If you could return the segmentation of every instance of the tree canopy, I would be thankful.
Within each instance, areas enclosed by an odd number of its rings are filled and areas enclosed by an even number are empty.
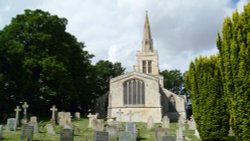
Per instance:
[[[29,109],[34,114],[46,114],[51,105],[57,105],[58,109],[75,111],[79,110],[86,112],[91,106],[94,97],[107,90],[108,85],[107,78],[112,77],[121,73],[124,71],[120,63],[113,64],[109,62],[99,63],[95,66],[91,64],[91,59],[93,56],[86,51],[84,43],[80,42],[72,35],[66,31],[67,20],[43,11],[41,10],[25,10],[25,13],[18,15],[12,19],[11,23],[5,27],[0,32],[0,75],[0,113],[12,113],[15,106],[21,104],[20,102],[26,101],[31,105]],[[99,80],[98,90],[94,89],[96,84],[93,80],[97,79]],[[96,69],[98,71],[92,71]]]
[[[159,73],[162,75],[163,75],[164,79],[164,87],[169,90],[177,94],[182,94],[182,93],[184,82],[182,73],[178,70],[174,69],[176,70],[165,70]]]

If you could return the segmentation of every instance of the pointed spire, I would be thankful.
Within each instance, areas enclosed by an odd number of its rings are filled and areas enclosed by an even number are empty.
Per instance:
[[[144,28],[144,34],[142,42],[142,51],[153,51],[153,41],[151,35],[149,21],[148,17],[148,13],[146,10],[146,14]]]

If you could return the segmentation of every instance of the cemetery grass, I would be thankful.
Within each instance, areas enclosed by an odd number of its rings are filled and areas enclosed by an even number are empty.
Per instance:
[[[74,125],[74,141],[93,141],[93,139],[94,133],[92,129],[87,128],[88,126],[88,119],[86,118],[82,118],[79,120],[72,120],[72,124]],[[48,121],[46,122],[39,122],[39,133],[34,134],[33,139],[33,141],[59,141],[60,139],[60,131],[61,127],[58,125],[54,125],[56,134],[55,135],[47,134],[46,128],[45,125],[50,122]],[[138,135],[138,141],[155,141],[155,133],[154,129],[150,130],[147,130],[146,125],[145,123],[137,123]],[[16,141],[20,140],[20,135],[21,131],[19,126],[16,131],[6,131],[6,125],[4,125],[3,136],[3,141]],[[184,130],[184,135],[188,137],[191,141],[202,141],[194,135],[194,131],[188,130]],[[167,130],[167,134],[175,136],[175,133],[177,129],[177,123],[171,123],[170,125],[170,129]],[[234,137],[231,132],[230,137],[230,141],[234,141]],[[161,125],[156,123],[155,127],[159,127]],[[188,129],[187,126],[186,124],[186,129]],[[125,123],[122,124],[125,125]]]

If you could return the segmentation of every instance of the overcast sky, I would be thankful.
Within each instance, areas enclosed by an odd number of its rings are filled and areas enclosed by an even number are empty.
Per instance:
[[[154,48],[158,50],[161,70],[170,69],[178,69],[183,72],[187,70],[190,62],[196,57],[218,53],[215,45],[216,39],[216,35],[221,29],[223,21],[226,16],[231,16],[232,11],[237,8],[240,12],[244,4],[246,4],[247,0],[21,0],[0,0],[0,29],[10,23],[12,17],[24,13],[24,9],[41,9],[49,12],[53,15],[55,14],[59,16],[68,19],[67,31],[74,35],[79,41],[84,42],[88,51],[96,56],[91,60],[94,63],[101,59],[109,60],[113,62],[121,62],[123,66],[127,68],[127,71],[131,71],[132,67],[135,63],[135,55],[137,50],[141,49],[141,44],[143,33],[143,28],[146,9],[148,12],[152,35],[154,42]]]

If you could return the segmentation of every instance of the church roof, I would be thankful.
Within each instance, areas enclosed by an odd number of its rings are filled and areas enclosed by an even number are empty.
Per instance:
[[[114,82],[121,81],[119,80],[125,79],[131,77],[135,78],[136,77],[140,78],[141,77],[149,79],[156,81],[157,81],[160,79],[154,76],[138,72],[134,71],[132,72],[130,72],[116,77],[111,79],[110,81],[111,83]]]

